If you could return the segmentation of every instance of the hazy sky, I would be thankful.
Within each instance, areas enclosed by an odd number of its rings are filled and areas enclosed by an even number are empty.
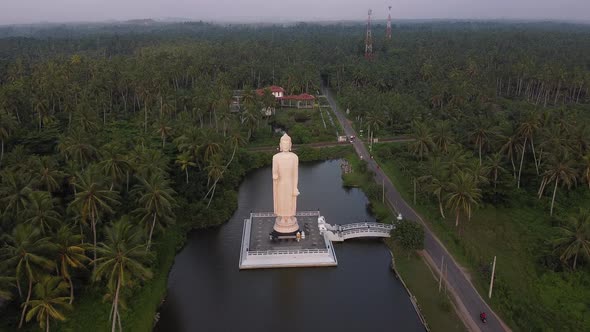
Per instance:
[[[330,20],[363,20],[368,8],[372,8],[375,18],[382,19],[387,18],[387,6],[392,5],[392,17],[401,19],[444,18],[509,18],[579,20],[590,21],[590,0],[364,0],[193,0],[0,0],[0,24],[44,22],[95,21],[147,18],[185,18],[210,21],[284,21],[295,20],[299,21]]]

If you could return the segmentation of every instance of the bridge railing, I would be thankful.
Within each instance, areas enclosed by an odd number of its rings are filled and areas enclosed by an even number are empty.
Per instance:
[[[342,231],[351,229],[366,228],[377,228],[389,230],[393,229],[393,225],[389,224],[385,224],[372,222],[364,222],[360,223],[354,223],[341,225],[337,225]]]
[[[352,234],[367,233],[373,233],[377,235],[389,235],[389,231],[378,230],[372,229],[351,229],[353,230],[348,230],[340,232],[340,236],[344,236]]]

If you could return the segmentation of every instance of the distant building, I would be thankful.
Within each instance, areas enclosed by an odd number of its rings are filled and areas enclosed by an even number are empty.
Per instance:
[[[282,87],[276,86],[272,86],[262,89],[257,89],[256,92],[259,96],[263,96],[266,89],[269,89],[272,95],[276,98],[282,98],[284,95],[285,91]]]
[[[234,90],[232,94],[232,99],[229,106],[230,106],[230,112],[235,113],[237,113],[241,111],[241,107],[242,91],[240,90]]]
[[[290,95],[280,98],[280,105],[283,107],[310,108],[313,108],[315,99],[315,97],[306,93],[298,95]]]
[[[308,108],[313,108],[315,99],[315,96],[305,93],[298,95],[285,95],[285,91],[282,87],[278,86],[271,86],[266,89],[269,89],[272,94],[279,102],[282,107]],[[265,89],[258,89],[255,91],[259,95],[263,97]]]

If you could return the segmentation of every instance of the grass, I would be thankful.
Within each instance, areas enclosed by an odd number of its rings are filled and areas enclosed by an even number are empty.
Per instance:
[[[442,331],[447,332],[458,331],[466,331],[465,327],[455,312],[452,304],[443,285],[441,292],[439,292],[438,284],[438,280],[432,273],[427,264],[418,253],[414,252],[409,253],[403,250],[392,238],[386,240],[386,244],[395,254],[395,258],[396,270],[402,277],[407,286],[416,298],[419,307],[429,326],[432,331]]]
[[[178,247],[184,242],[184,236],[179,226],[174,226],[167,229],[164,235],[158,238],[158,242],[154,244],[154,251],[157,255],[155,264],[151,269],[154,273],[154,277],[136,288],[131,296],[127,296],[126,310],[121,310],[121,322],[125,331],[152,331],[154,322],[154,314],[166,294],[168,273],[174,261]],[[75,304],[75,310],[68,315],[68,320],[60,324],[54,324],[54,330],[67,332],[74,331],[110,331],[110,323],[108,318],[111,301],[103,301],[104,288],[93,288],[88,292],[79,297]]]
[[[388,239],[386,243],[395,256],[396,269],[418,302],[420,309],[432,331],[466,331],[462,322],[455,312],[448,296],[445,292],[439,293],[437,281],[432,274],[429,268],[416,252],[407,253],[400,248],[393,239]],[[359,187],[367,194],[371,205],[371,211],[380,222],[393,222],[393,211],[386,205],[381,202],[380,186],[374,182],[371,173],[363,171],[365,162],[360,160],[355,153],[350,153],[346,158],[352,167],[353,172],[343,175],[344,186]]]
[[[320,142],[336,142],[336,132],[342,132],[339,124],[332,113],[334,124],[330,123],[327,113],[332,112],[330,108],[317,109],[319,108],[305,109],[277,108],[276,114],[269,119],[269,123],[274,123],[275,126],[282,128],[289,133],[292,138],[294,144],[302,144]],[[252,147],[277,145],[281,135],[272,131],[270,126],[266,126],[266,122],[261,122],[261,128],[254,133],[252,142],[248,145]],[[326,125],[324,128],[324,121]]]
[[[589,301],[590,291],[590,278],[587,273],[580,272],[573,274],[563,270],[555,272],[540,263],[551,257],[549,239],[554,235],[553,223],[556,221],[548,216],[547,202],[539,202],[531,193],[522,190],[509,193],[508,206],[482,205],[476,209],[470,221],[461,219],[459,228],[454,227],[454,217],[449,211],[445,220],[439,214],[437,202],[419,194],[417,204],[411,204],[420,214],[459,263],[466,267],[473,283],[482,296],[487,298],[492,260],[497,255],[496,275],[493,296],[489,302],[507,323],[516,330],[543,329],[566,330],[588,330],[590,323]],[[379,158],[379,150],[389,145],[378,145],[375,155],[378,162],[407,202],[412,203],[413,197],[412,177],[400,170],[400,164],[410,168],[415,167],[415,162],[396,157],[386,160]],[[574,206],[583,206],[588,195],[571,196],[577,203],[566,203]],[[399,146],[404,143],[390,143]]]

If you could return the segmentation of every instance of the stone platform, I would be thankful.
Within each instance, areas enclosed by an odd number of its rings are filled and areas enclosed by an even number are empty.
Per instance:
[[[249,219],[245,219],[243,231],[239,267],[241,269],[302,267],[337,266],[337,259],[331,241],[320,233],[318,226],[319,211],[303,211],[295,213],[300,229],[305,232],[305,238],[298,242],[294,239],[289,239],[272,241],[269,235],[272,231],[276,216],[270,212],[263,212],[251,213]]]

